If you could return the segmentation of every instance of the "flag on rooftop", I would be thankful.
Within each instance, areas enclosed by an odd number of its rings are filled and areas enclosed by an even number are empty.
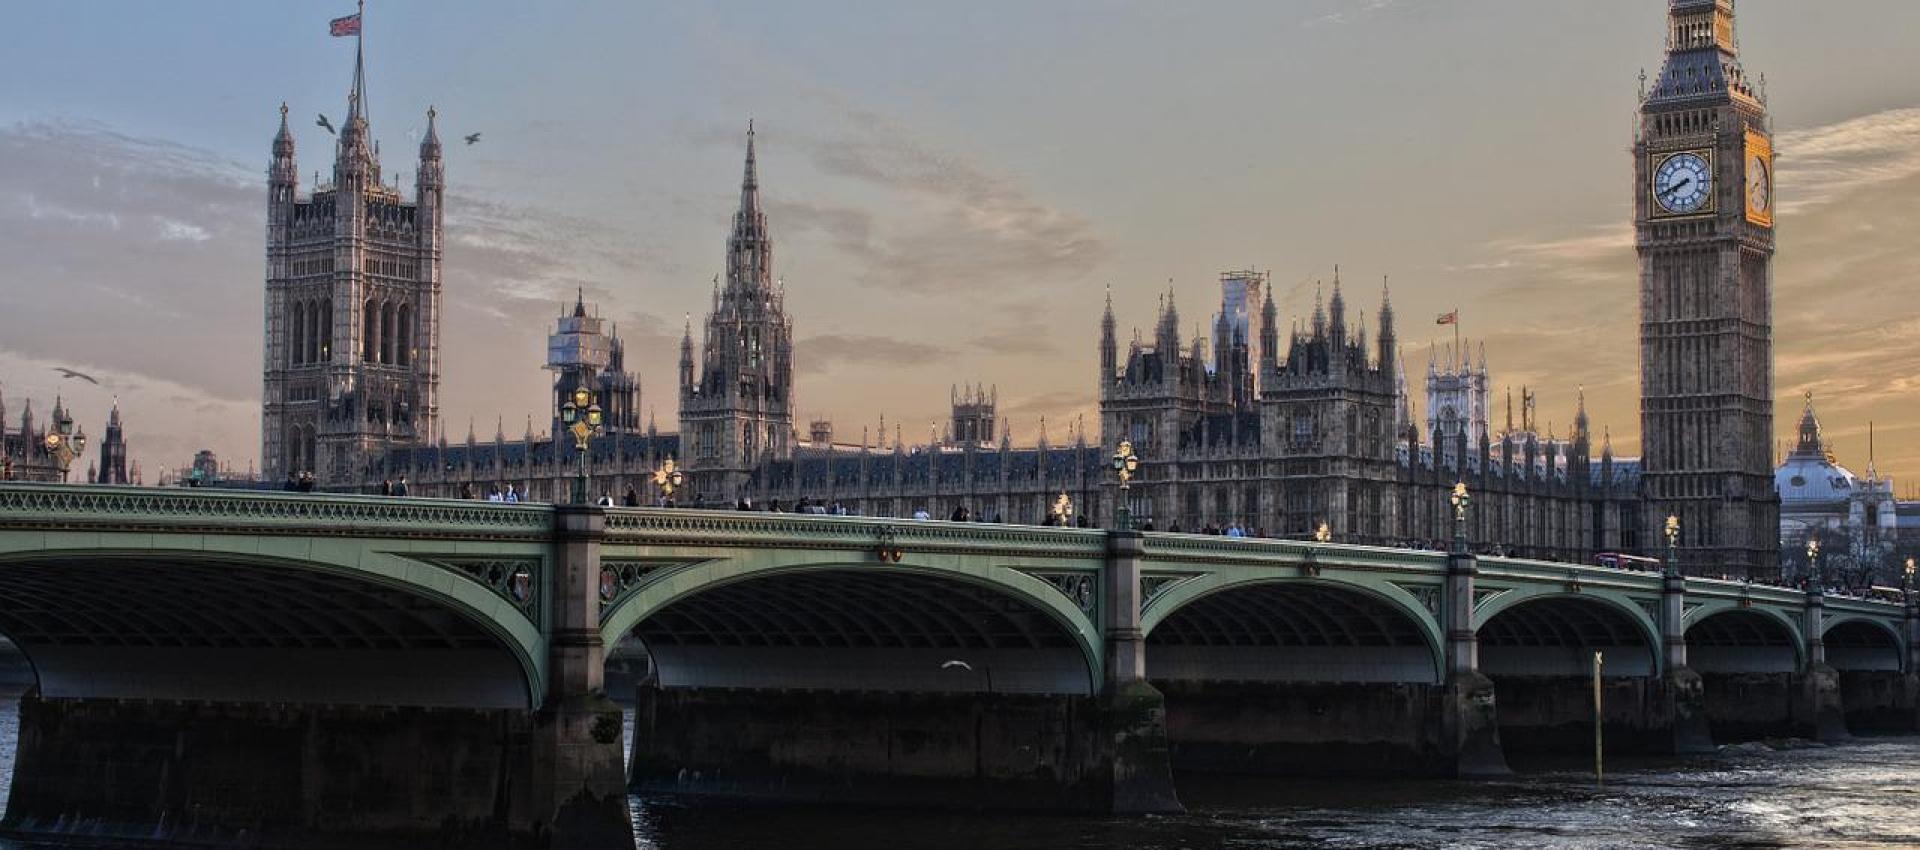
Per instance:
[[[330,35],[334,37],[357,36],[361,34],[361,14],[357,12],[354,14],[332,19],[329,25]]]
[[[1458,309],[1442,314],[1437,317],[1436,322],[1437,325],[1456,325],[1458,321]]]

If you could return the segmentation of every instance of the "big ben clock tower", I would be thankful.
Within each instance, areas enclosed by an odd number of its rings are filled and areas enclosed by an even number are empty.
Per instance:
[[[1773,393],[1770,268],[1774,251],[1772,150],[1766,109],[1738,62],[1733,0],[1671,0],[1667,56],[1658,78],[1644,96],[1634,152],[1636,236],[1640,281],[1644,529],[1660,529],[1669,514],[1679,517],[1681,565],[1690,573],[1770,578],[1778,573],[1778,500],[1771,472]]]

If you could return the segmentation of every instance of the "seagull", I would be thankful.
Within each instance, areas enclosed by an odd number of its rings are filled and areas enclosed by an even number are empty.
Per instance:
[[[336,134],[336,130],[324,114],[319,114],[316,121],[316,125],[324,129],[331,134]]]
[[[475,133],[469,134],[464,137],[465,143],[470,146],[481,140],[481,133],[477,132]]]
[[[99,381],[93,377],[85,373],[68,368],[60,367],[55,367],[54,370],[60,373],[66,378],[76,378],[81,379],[93,384],[98,385]]]

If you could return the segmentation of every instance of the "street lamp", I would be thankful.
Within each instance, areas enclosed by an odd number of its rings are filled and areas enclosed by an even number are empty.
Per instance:
[[[1318,526],[1313,534],[1313,539],[1317,542],[1323,544],[1330,542],[1332,536],[1329,524],[1323,521]]]
[[[1680,573],[1677,560],[1677,547],[1680,535],[1680,521],[1677,515],[1670,514],[1665,521],[1665,533],[1667,544],[1667,549],[1665,566],[1665,574],[1669,576],[1676,576]]]
[[[662,506],[673,507],[673,493],[684,484],[684,475],[677,467],[675,460],[670,455],[664,462],[661,467],[652,473],[652,479],[655,485],[660,489],[662,496]]]
[[[561,422],[574,437],[577,461],[572,500],[574,504],[586,504],[588,500],[588,485],[587,456],[590,440],[602,433],[603,412],[594,393],[583,385],[576,388],[560,407]]]
[[[1905,559],[1902,586],[1903,596],[1910,597],[1912,593],[1916,567],[1916,563],[1915,558],[1909,557]]]
[[[1067,527],[1071,524],[1069,519],[1073,511],[1073,504],[1067,493],[1062,491],[1054,501],[1050,510],[1050,517],[1061,527]]]
[[[1820,541],[1816,538],[1808,540],[1807,551],[1809,561],[1807,577],[1807,588],[1809,592],[1816,592],[1820,590],[1822,584],[1819,566]]]
[[[50,424],[50,429],[44,439],[44,445],[50,456],[54,458],[62,475],[61,481],[66,481],[71,462],[84,453],[87,441],[83,429],[76,431],[75,424],[71,416],[62,409],[59,414]]]
[[[1139,466],[1139,460],[1130,441],[1122,440],[1110,460],[1118,480],[1118,496],[1115,509],[1115,521],[1116,529],[1122,531],[1131,531],[1130,507],[1128,501],[1129,481]]]
[[[1471,497],[1466,485],[1462,482],[1457,482],[1450,495],[1449,500],[1454,510],[1455,527],[1453,545],[1453,554],[1467,554],[1466,518],[1471,502]]]

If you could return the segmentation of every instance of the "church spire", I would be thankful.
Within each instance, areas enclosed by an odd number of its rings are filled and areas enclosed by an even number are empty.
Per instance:
[[[767,291],[772,289],[771,245],[759,191],[755,130],[750,120],[748,130],[739,208],[735,215],[733,229],[728,241],[728,263],[727,290]]]

